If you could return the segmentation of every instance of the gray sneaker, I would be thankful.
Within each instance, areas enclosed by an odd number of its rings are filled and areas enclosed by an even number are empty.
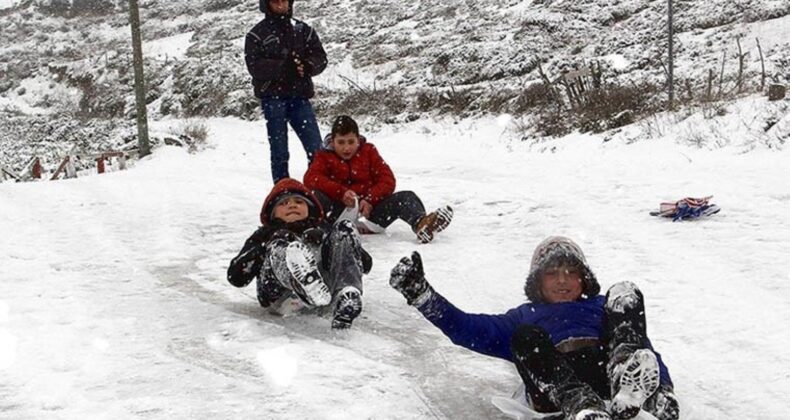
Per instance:
[[[655,393],[659,385],[659,366],[654,352],[648,349],[641,349],[634,352],[626,361],[615,367],[612,382],[612,397],[610,408],[611,415],[614,420],[622,420],[634,418],[641,409],[645,401]]]

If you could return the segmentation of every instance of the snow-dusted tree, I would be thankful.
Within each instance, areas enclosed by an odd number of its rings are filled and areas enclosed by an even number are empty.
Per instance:
[[[145,86],[140,28],[139,10],[137,0],[129,0],[129,7],[133,49],[133,63],[135,75],[136,116],[137,121],[138,133],[139,154],[141,157],[150,154],[150,148],[148,138],[148,131],[147,116],[145,94]]]

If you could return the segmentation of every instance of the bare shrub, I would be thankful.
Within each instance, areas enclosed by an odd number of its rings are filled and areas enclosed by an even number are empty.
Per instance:
[[[205,121],[201,119],[188,119],[183,121],[176,131],[182,144],[187,147],[188,151],[192,153],[205,149],[210,131]]]
[[[634,122],[638,117],[657,111],[660,105],[656,99],[656,95],[659,91],[658,87],[649,83],[621,85],[609,85],[605,87],[591,90],[585,93],[583,103],[574,110],[579,118],[578,122],[579,128],[583,131],[599,132],[618,127]]]
[[[223,10],[230,9],[244,2],[241,0],[208,0],[205,5],[205,10],[209,12],[213,12]]]
[[[722,102],[702,102],[701,105],[702,114],[705,119],[712,119],[718,116],[723,116],[727,114],[726,104]]]
[[[380,90],[354,89],[330,107],[330,115],[344,114],[353,115],[371,115],[386,116],[399,114],[406,111],[408,105],[402,88],[396,87],[390,87]]]
[[[556,103],[553,91],[549,86],[543,83],[536,83],[528,86],[521,90],[514,103],[514,112],[520,114],[528,111],[536,107],[543,106],[548,106]]]

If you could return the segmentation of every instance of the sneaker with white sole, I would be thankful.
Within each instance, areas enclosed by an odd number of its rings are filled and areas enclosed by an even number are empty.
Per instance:
[[[332,325],[332,329],[345,329],[350,328],[353,321],[361,312],[362,308],[361,293],[356,287],[350,286],[346,286],[338,292],[336,303],[333,316]]]
[[[415,224],[414,231],[421,243],[427,243],[432,241],[435,233],[439,233],[448,227],[453,217],[453,210],[449,205],[440,208],[433,212],[429,213],[424,216]]]
[[[286,249],[286,265],[292,277],[291,287],[295,293],[310,306],[323,306],[328,305],[331,301],[331,295],[318,269],[315,257],[307,245],[300,242],[291,242]]]
[[[655,393],[659,386],[659,365],[654,352],[648,349],[641,349],[634,352],[629,358],[614,369],[613,382],[613,397],[611,401],[610,410],[613,420],[619,420],[631,419],[639,413],[645,401]]]

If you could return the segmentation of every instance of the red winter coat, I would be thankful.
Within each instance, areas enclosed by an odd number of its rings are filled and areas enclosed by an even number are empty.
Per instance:
[[[373,144],[367,143],[364,137],[360,136],[360,146],[355,155],[349,160],[345,161],[332,150],[322,150],[317,152],[304,177],[304,183],[309,189],[321,191],[334,201],[342,202],[343,196],[349,189],[354,191],[360,198],[365,200],[374,206],[394,192],[396,183],[395,178],[389,166],[382,158]]]

